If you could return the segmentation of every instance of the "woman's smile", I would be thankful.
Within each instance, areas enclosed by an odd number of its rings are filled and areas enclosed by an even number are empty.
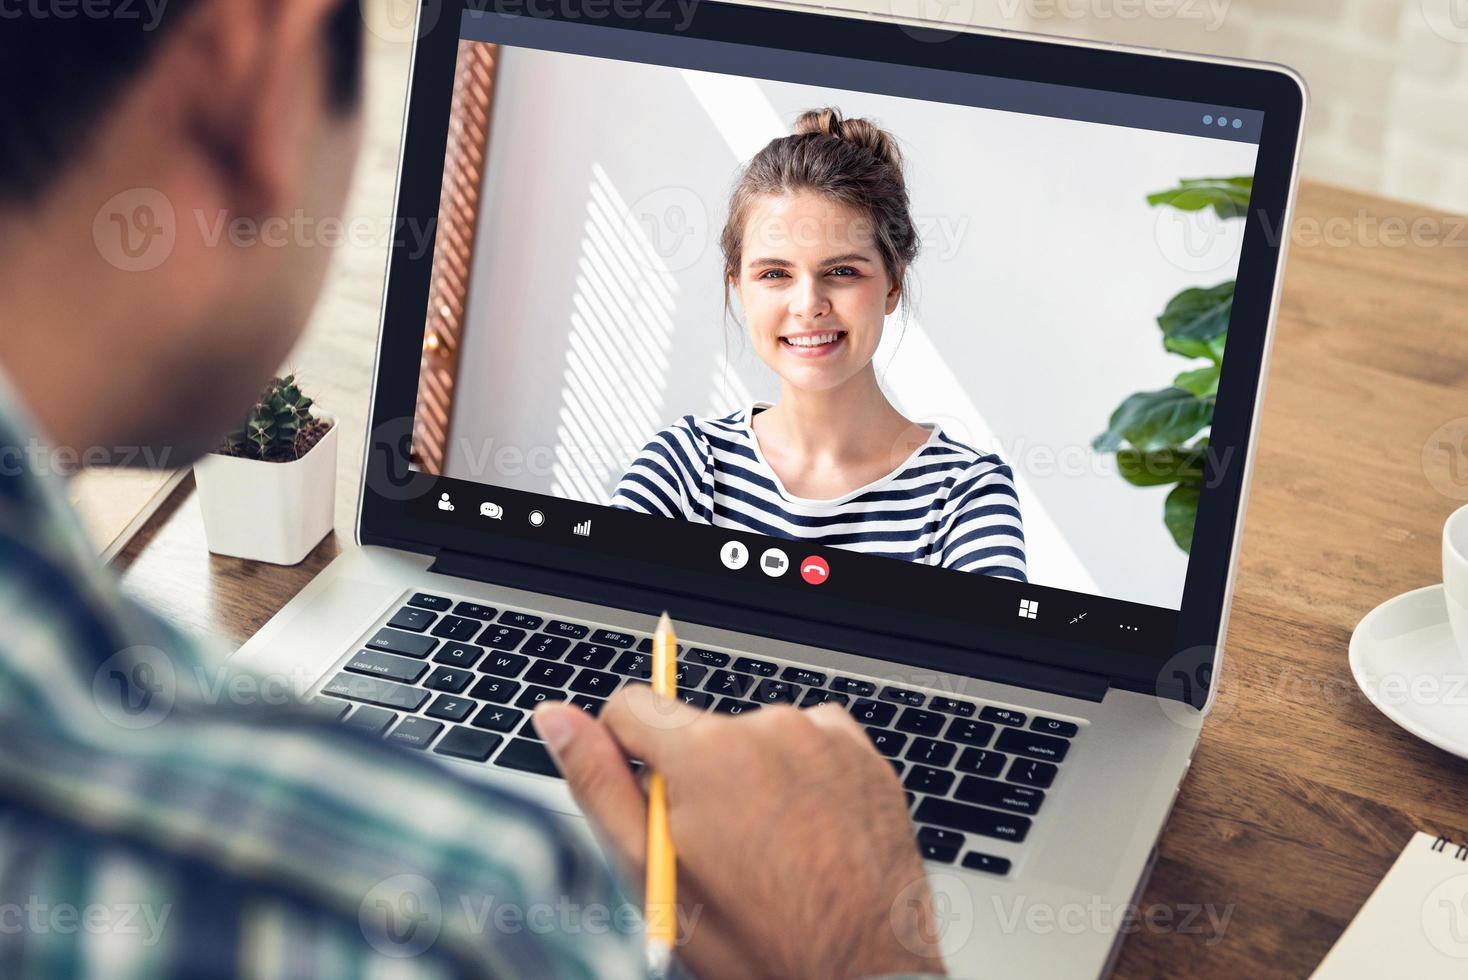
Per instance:
[[[829,356],[842,348],[847,335],[846,330],[829,330],[827,331],[808,331],[783,335],[779,339],[779,345],[782,350],[790,355],[802,358],[819,358]]]

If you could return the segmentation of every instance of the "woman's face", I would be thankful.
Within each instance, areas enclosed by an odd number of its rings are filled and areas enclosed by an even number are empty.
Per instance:
[[[829,390],[844,383],[869,366],[881,339],[884,317],[894,311],[900,298],[900,284],[889,279],[869,221],[856,212],[817,193],[802,192],[758,199],[744,231],[742,264],[736,286],[755,348],[761,359],[787,384],[806,391]]]

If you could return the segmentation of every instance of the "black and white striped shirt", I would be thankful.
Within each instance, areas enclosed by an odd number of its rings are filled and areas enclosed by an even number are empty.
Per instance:
[[[660,432],[642,450],[616,488],[611,505],[623,509],[966,571],[1027,581],[1023,529],[1011,469],[996,455],[979,452],[946,436],[937,425],[930,425],[930,438],[891,474],[831,501],[806,499],[789,494],[762,455],[749,419],[768,406],[758,405],[718,420],[686,416]]]

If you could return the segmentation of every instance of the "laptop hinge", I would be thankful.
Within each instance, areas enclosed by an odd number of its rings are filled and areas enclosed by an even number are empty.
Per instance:
[[[937,649],[963,658],[965,675],[996,682],[1099,703],[1110,688],[1105,676],[1005,657],[976,650],[803,619],[769,611],[538,566],[442,550],[428,571],[652,615],[675,606],[679,619],[711,627],[746,633],[889,661],[918,664],[932,662],[931,653]]]

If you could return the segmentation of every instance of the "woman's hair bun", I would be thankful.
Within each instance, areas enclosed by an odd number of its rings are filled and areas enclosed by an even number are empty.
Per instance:
[[[800,115],[794,125],[794,135],[820,134],[844,141],[866,150],[883,162],[900,169],[902,164],[901,155],[894,137],[873,122],[863,118],[844,118],[839,108],[828,107],[808,110]]]

